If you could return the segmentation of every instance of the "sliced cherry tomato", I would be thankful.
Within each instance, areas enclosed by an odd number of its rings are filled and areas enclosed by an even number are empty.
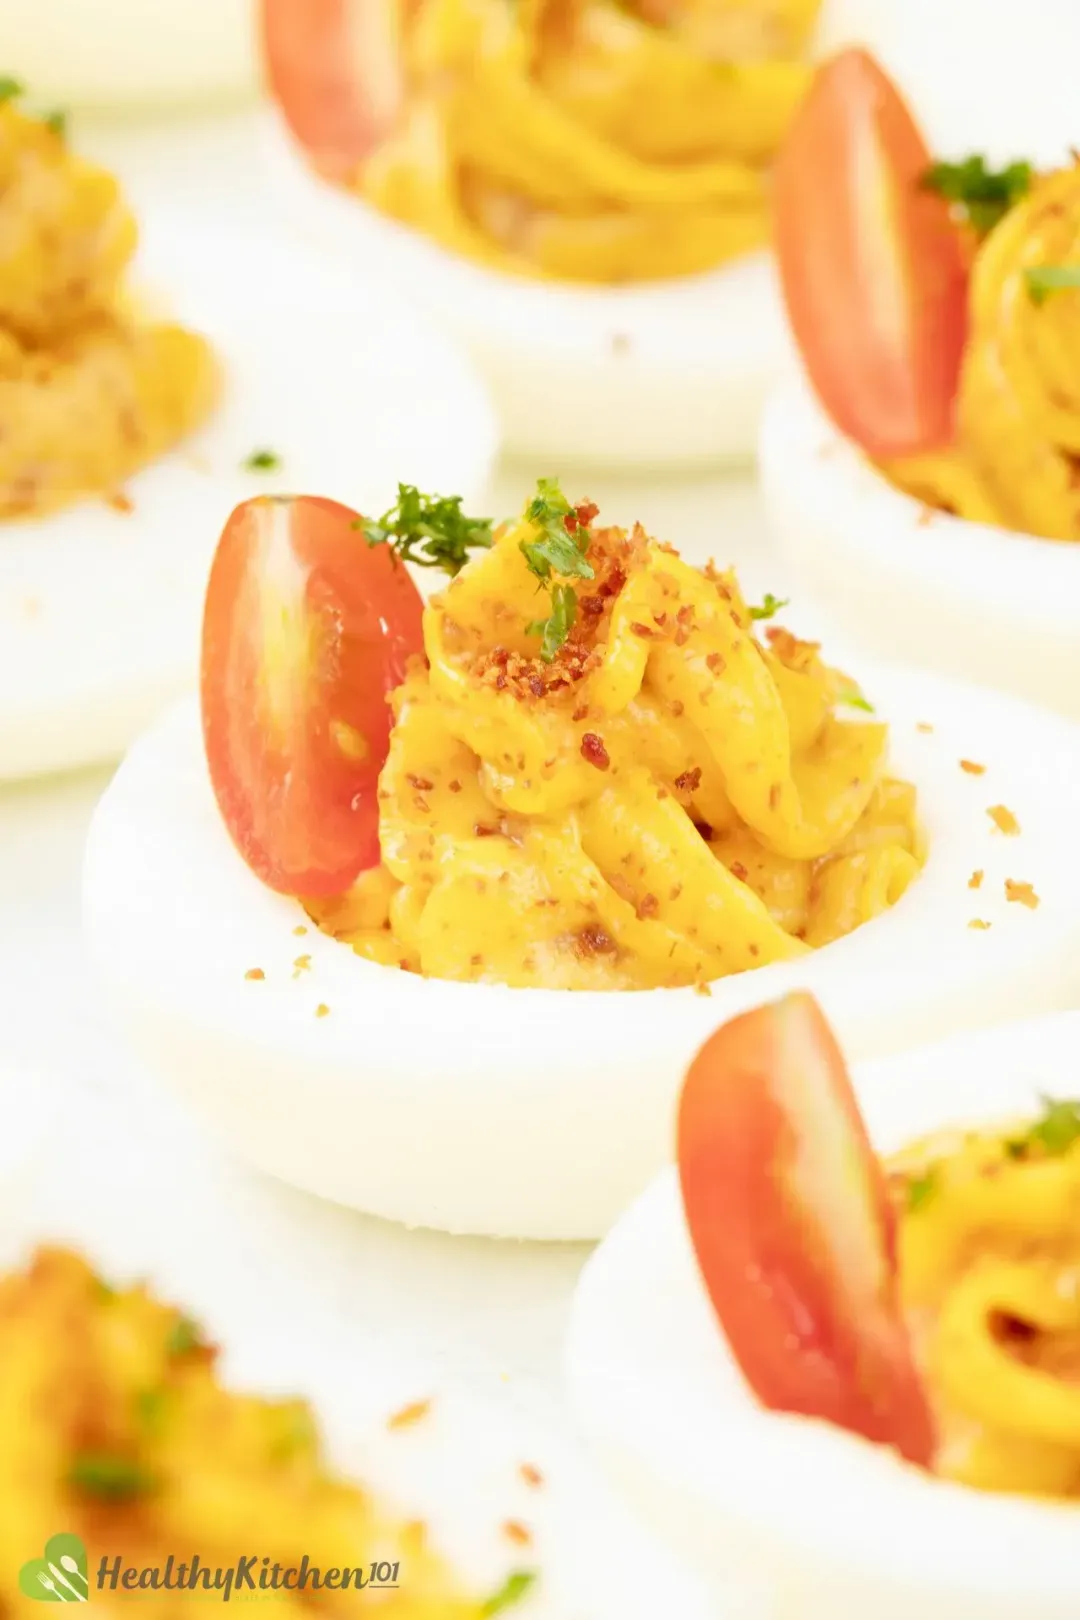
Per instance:
[[[259,497],[238,505],[225,526],[211,570],[203,622],[201,680],[203,733],[211,781],[226,827],[247,863],[264,882],[283,893],[316,897],[343,892],[361,871],[379,862],[377,777],[387,755],[391,718],[386,696],[402,681],[408,657],[422,650],[422,602],[414,582],[388,545],[369,546],[350,508],[320,497]]]
[[[404,99],[400,32],[402,13],[409,0],[261,0],[263,53],[269,87],[293,133],[318,169],[333,178],[347,180],[393,125]]]
[[[967,276],[963,238],[945,200],[922,185],[932,159],[920,131],[896,88],[867,52],[851,48],[823,64],[793,124],[774,171],[777,253],[789,320],[814,389],[837,426],[874,457],[904,456],[942,447],[952,440],[956,391],[967,330]]]
[[[935,1445],[930,1414],[899,1307],[895,1252],[895,1222],[883,1172],[869,1142],[839,1048],[817,1003],[808,994],[797,994],[734,1019],[708,1040],[689,1068],[678,1115],[678,1168],[689,1230],[706,1288],[737,1361],[757,1397],[769,1408],[820,1418],[892,1446],[913,1462],[929,1466]]]

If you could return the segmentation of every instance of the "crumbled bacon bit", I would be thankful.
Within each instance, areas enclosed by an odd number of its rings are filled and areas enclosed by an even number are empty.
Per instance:
[[[674,718],[678,718],[682,716],[684,712],[684,703],[680,700],[674,700],[669,706],[670,712]]]
[[[1041,902],[1030,883],[1005,879],[1005,895],[1007,901],[1019,903],[1031,909],[1036,909]]]
[[[617,950],[616,944],[606,932],[597,924],[589,924],[579,930],[575,937],[575,946],[578,954],[583,957],[615,954]]]
[[[537,1488],[543,1484],[543,1476],[541,1472],[534,1464],[526,1462],[520,1465],[519,1472],[521,1477],[530,1487]]]
[[[983,869],[978,869],[973,872],[967,886],[974,891],[981,887],[984,877],[984,873]]]
[[[474,824],[473,833],[475,837],[480,838],[498,836],[501,829],[497,826],[478,822]]]
[[[515,1520],[507,1520],[502,1527],[504,1536],[512,1543],[519,1546],[529,1546],[532,1542],[532,1534],[526,1526]]]
[[[460,781],[455,778],[448,783],[449,790],[453,793],[457,793],[461,791],[462,785]]]
[[[1019,834],[1020,830],[1019,822],[1013,813],[1006,807],[1002,805],[996,805],[989,808],[987,812],[997,830],[1007,836],[1015,836]]]
[[[721,654],[715,651],[707,655],[706,660],[706,665],[712,672],[717,674],[722,673],[725,667],[725,662]]]
[[[261,981],[265,979],[265,972],[260,968],[252,968],[246,972],[244,976],[247,981]]]
[[[387,1428],[393,1431],[413,1426],[428,1416],[432,1408],[432,1398],[425,1398],[408,1404],[390,1416],[387,1421]]]
[[[641,900],[636,909],[636,914],[641,921],[656,916],[659,910],[659,903],[656,896],[648,892]]]
[[[315,1008],[315,1017],[321,1019],[329,1015],[330,1009],[328,1005],[321,1003]]]
[[[599,514],[599,508],[594,502],[585,501],[578,504],[575,510],[578,523],[587,528]]]
[[[607,605],[605,599],[598,594],[579,598],[579,605],[581,613],[587,617],[597,618],[603,615]]]
[[[571,718],[573,722],[579,722],[588,717],[588,706],[585,704],[580,704],[573,710]]]
[[[740,882],[745,882],[749,875],[747,867],[740,861],[735,861],[731,863],[730,871]]]
[[[695,609],[693,604],[688,603],[679,607],[676,616],[677,623],[682,627],[686,628],[693,624],[695,616]]]
[[[653,613],[653,618],[654,622],[659,628],[663,628],[667,622],[668,616],[666,612]]]
[[[550,665],[537,658],[531,660],[500,645],[481,655],[474,666],[474,675],[482,685],[509,692],[517,701],[531,701],[575,684],[589,674],[601,661],[601,654],[595,649],[591,650],[580,642],[571,640],[561,647]]]
[[[410,772],[406,774],[406,779],[416,792],[426,792],[433,789],[434,783],[429,779]]]
[[[700,784],[702,772],[700,767],[693,767],[682,772],[675,780],[674,784],[677,790],[691,794],[697,791]]]
[[[960,768],[963,772],[975,776],[980,776],[986,773],[986,766],[963,758],[959,762]]]
[[[603,740],[598,734],[591,732],[585,732],[582,737],[580,751],[583,758],[590,764],[602,771],[607,771],[610,766],[610,760]]]
[[[969,929],[984,931],[990,928],[990,922],[982,919],[972,919],[968,924]]]
[[[639,637],[649,639],[655,638],[655,631],[650,627],[640,622],[634,621],[630,627],[632,632]]]

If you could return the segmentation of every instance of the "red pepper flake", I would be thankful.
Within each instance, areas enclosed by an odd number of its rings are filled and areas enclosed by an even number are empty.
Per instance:
[[[642,899],[636,909],[637,918],[644,920],[656,916],[659,910],[659,903],[656,896],[648,892]]]
[[[741,861],[734,861],[730,868],[731,873],[741,882],[745,882],[749,875],[747,867]]]
[[[261,981],[265,980],[265,972],[260,968],[252,968],[245,973],[245,979],[249,981]]]
[[[1007,901],[1021,904],[1030,909],[1036,909],[1041,902],[1030,883],[1005,879],[1005,895]]]
[[[691,794],[697,791],[700,784],[702,772],[700,767],[694,767],[683,772],[676,778],[674,784],[677,790]]]
[[[961,770],[968,774],[975,776],[980,776],[986,773],[986,766],[966,759],[960,759],[959,763]]]
[[[408,1404],[390,1416],[387,1421],[387,1428],[393,1431],[411,1427],[423,1420],[430,1414],[433,1402],[431,1398],[425,1398]]]
[[[527,1485],[533,1488],[539,1488],[543,1483],[543,1476],[541,1472],[534,1464],[526,1462],[520,1465],[519,1472],[521,1477]]]
[[[969,889],[976,890],[981,887],[984,877],[984,873],[983,869],[978,869],[973,872],[968,884]]]
[[[1013,813],[1006,807],[1002,805],[996,805],[989,808],[987,812],[997,830],[1007,836],[1015,836],[1019,834],[1020,830],[1019,822]]]
[[[410,772],[406,774],[406,779],[411,786],[418,792],[426,792],[433,789],[434,783],[429,779]]]
[[[982,919],[972,919],[968,924],[969,929],[984,931],[989,929],[991,925],[990,922]]]
[[[455,778],[448,783],[449,790],[453,793],[458,793],[462,790],[462,785],[460,781]]]
[[[585,501],[578,504],[576,508],[576,516],[579,524],[587,528],[598,515],[599,511],[598,505],[591,501]]]
[[[328,1005],[321,1003],[315,1008],[315,1017],[321,1019],[329,1015],[330,1009]]]
[[[533,1539],[532,1534],[526,1526],[515,1520],[507,1520],[502,1527],[503,1533],[507,1540],[518,1546],[530,1546]]]
[[[610,760],[603,740],[598,734],[591,732],[585,732],[582,738],[580,751],[583,758],[590,764],[602,771],[607,771],[610,766]]]

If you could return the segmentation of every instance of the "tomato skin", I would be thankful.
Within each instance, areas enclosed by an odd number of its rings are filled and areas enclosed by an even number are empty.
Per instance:
[[[346,182],[352,179],[362,161],[393,126],[404,96],[400,38],[401,0],[260,0],[262,52],[267,83],[291,130],[316,167],[329,178]]]
[[[780,275],[789,321],[813,387],[836,426],[873,457],[900,457],[942,448],[953,440],[956,395],[967,332],[967,268],[964,241],[945,200],[921,184],[932,159],[921,133],[895,86],[868,52],[850,48],[823,64],[794,122],[774,170],[775,232]]]
[[[929,1467],[934,1451],[933,1422],[902,1319],[897,1285],[895,1220],[884,1175],[870,1144],[838,1045],[814,998],[801,992],[733,1019],[710,1038],[690,1065],[678,1110],[677,1157],[684,1208],[703,1281],[739,1366],[761,1403],[771,1409],[820,1418],[897,1449],[912,1462]]]
[[[238,505],[225,525],[211,569],[203,621],[200,688],[205,752],[214,793],[230,835],[248,865],[269,887],[292,895],[317,897],[342,893],[364,869],[379,862],[377,779],[387,753],[392,720],[387,697],[403,678],[409,656],[422,651],[422,600],[404,565],[386,544],[371,547],[357,529],[358,515],[348,507],[322,497],[258,497]]]

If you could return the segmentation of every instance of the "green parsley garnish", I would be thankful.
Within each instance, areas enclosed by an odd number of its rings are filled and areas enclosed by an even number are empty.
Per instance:
[[[551,586],[551,611],[548,618],[534,621],[527,627],[527,634],[541,636],[540,655],[544,662],[551,662],[566,641],[576,618],[578,600],[572,585],[552,583],[553,577],[592,579],[595,573],[585,554],[589,539],[587,526],[580,522],[555,479],[538,479],[536,494],[525,510],[525,519],[540,531],[538,537],[520,541],[520,548],[529,569],[542,585]]]
[[[1043,1117],[1031,1129],[1028,1140],[1031,1144],[1041,1147],[1048,1156],[1059,1156],[1067,1152],[1080,1138],[1080,1100],[1056,1100],[1042,1095],[1041,1100],[1045,1111]]]
[[[25,92],[25,87],[22,82],[11,76],[0,75],[0,103],[20,98]]]
[[[960,163],[937,162],[926,171],[922,183],[924,188],[936,192],[960,211],[976,232],[984,237],[1029,190],[1034,176],[1031,164],[1025,161],[1014,162],[999,171],[989,169],[983,156],[972,155]]]
[[[841,693],[836,697],[836,702],[855,709],[871,714],[877,713],[875,708],[856,687]]]
[[[181,1356],[203,1347],[205,1342],[198,1324],[189,1316],[180,1316],[174,1324],[167,1337],[165,1345],[166,1354],[173,1356]]]
[[[1080,288],[1080,264],[1061,264],[1028,267],[1024,273],[1030,298],[1036,305],[1041,305],[1049,294],[1059,291]]]
[[[489,1616],[501,1613],[521,1601],[533,1587],[537,1579],[536,1571],[517,1571],[510,1574],[502,1586],[483,1603],[480,1611],[483,1616]]]
[[[493,519],[472,519],[462,513],[462,497],[435,497],[422,495],[415,486],[399,483],[397,503],[375,521],[361,521],[358,525],[370,546],[388,542],[401,559],[419,566],[440,568],[454,577],[467,562],[470,549],[489,549],[493,542]]]
[[[110,1501],[127,1500],[144,1492],[153,1484],[152,1478],[140,1463],[132,1459],[103,1452],[85,1452],[76,1456],[69,1471],[68,1482],[76,1488]]]
[[[907,1206],[909,1213],[914,1213],[922,1207],[937,1189],[939,1178],[938,1166],[931,1166],[920,1176],[912,1179],[907,1185]]]
[[[771,593],[766,593],[763,602],[760,606],[753,606],[749,608],[749,616],[752,621],[764,621],[773,618],[776,614],[789,605],[789,599],[778,599]]]
[[[67,132],[68,115],[64,109],[55,109],[42,116],[42,121],[48,129],[60,139],[65,139]]]
[[[244,460],[243,465],[244,470],[252,472],[272,472],[279,471],[282,466],[282,459],[279,454],[272,450],[263,448],[253,452]]]

